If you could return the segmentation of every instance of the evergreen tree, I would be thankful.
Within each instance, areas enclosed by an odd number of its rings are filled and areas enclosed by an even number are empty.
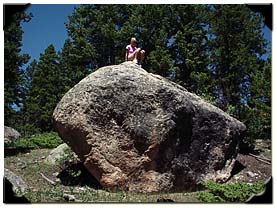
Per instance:
[[[122,27],[124,16],[124,12],[127,6],[123,5],[81,5],[80,7],[75,9],[75,10],[71,16],[69,16],[69,20],[66,24],[66,26],[72,45],[71,55],[75,56],[78,55],[78,59],[81,66],[85,66],[89,72],[103,66],[119,63],[124,60],[124,54],[120,51],[122,51],[122,45],[119,40],[118,35],[118,30]]]
[[[33,124],[33,129],[36,129],[40,131],[48,131],[52,130],[52,124],[51,120],[53,111],[59,101],[64,93],[64,79],[60,65],[59,58],[57,54],[53,45],[50,45],[40,57],[39,63],[35,65],[35,67],[30,84],[29,93],[25,104],[26,112],[28,115],[28,122]]]
[[[271,58],[266,59],[268,60],[263,61],[263,65],[256,71],[250,73],[250,78],[251,82],[248,99],[247,105],[243,109],[241,117],[243,121],[248,127],[248,139],[250,142],[255,139],[271,139]]]
[[[17,113],[18,116],[17,121],[15,125],[16,129],[20,132],[22,136],[30,136],[35,133],[38,133],[38,129],[34,126],[32,122],[33,122],[30,118],[29,112],[27,110],[26,105],[26,101],[30,99],[30,88],[32,79],[38,63],[36,60],[33,60],[28,66],[25,70],[24,73],[23,77],[24,79],[24,97],[22,102],[22,106],[20,110]]]
[[[171,36],[171,20],[172,12],[173,8],[168,5],[140,5],[133,8],[129,18],[124,25],[120,30],[121,34],[125,34],[125,37],[136,36],[139,41],[138,47],[142,47],[146,51],[146,55],[143,67],[150,72],[156,73],[165,77],[168,76],[169,71],[174,70],[174,63],[169,50],[167,46],[169,44],[169,40]]]
[[[247,127],[246,137],[241,143],[240,147],[241,151],[251,151],[254,147],[255,139],[267,139],[271,138],[271,83],[270,79],[271,73],[271,64],[269,60],[265,61],[262,58],[266,51],[267,45],[262,32],[262,17],[258,14],[251,11],[244,5],[209,5],[209,37],[208,48],[209,46],[210,63],[209,67],[214,81],[213,91],[216,103],[219,107],[245,123]]]
[[[21,44],[22,39],[22,35],[23,31],[20,25],[21,22],[29,22],[32,16],[33,15],[25,13],[17,13],[13,15],[10,25],[6,26],[4,32],[4,117],[5,117],[4,121],[5,125],[14,126],[17,119],[16,112],[16,108],[19,108],[23,98],[24,94],[24,88],[22,87],[24,79],[23,78],[23,71],[22,67],[27,63],[29,59],[29,55],[25,54],[20,54],[21,50],[22,42]]]
[[[206,89],[203,88],[204,84],[208,84],[208,82],[203,79],[203,75],[207,76],[206,79],[210,77],[209,71],[207,69],[208,64],[207,53],[207,32],[205,28],[206,22],[205,16],[206,8],[202,5],[183,5],[179,6],[176,6],[175,18],[172,25],[176,25],[173,38],[173,44],[169,47],[173,54],[175,64],[178,69],[176,76],[176,81],[183,85],[190,91],[194,92],[198,94],[209,93],[210,89],[212,83],[210,83],[210,86],[205,85]]]
[[[99,67],[111,64],[117,64],[124,61],[124,54],[126,45],[129,44],[130,37],[135,36],[139,41],[138,46],[146,50],[146,57],[144,61],[143,67],[149,71],[159,74],[163,76],[167,76],[172,73],[176,75],[176,79],[182,84],[189,87],[193,84],[190,75],[193,70],[200,70],[205,68],[206,60],[206,56],[204,48],[205,32],[200,20],[200,15],[204,7],[200,5],[101,5],[84,5],[75,9],[74,13],[69,17],[69,21],[66,25],[72,44],[71,48],[76,48],[76,51],[71,50],[73,54],[77,55],[82,59],[87,59],[87,63],[82,63],[79,65],[91,65],[91,71]],[[82,46],[78,45],[82,42]]]
[[[31,80],[32,80],[34,73],[38,64],[37,60],[33,60],[28,66],[25,70],[24,75],[25,83],[26,85],[25,86],[27,91],[29,89]]]
[[[189,90],[212,100],[211,95],[213,84],[211,74],[207,68],[208,64],[207,53],[207,32],[205,28],[206,22],[206,8],[202,5],[142,5],[135,8],[129,20],[122,29],[128,25],[128,28],[139,28],[138,33],[132,32],[141,40],[141,44],[146,51],[146,56],[143,67],[149,71],[166,77],[170,77],[174,81],[184,86]]]
[[[234,115],[239,116],[242,104],[249,92],[250,73],[255,71],[260,67],[261,57],[265,52],[265,47],[266,43],[261,32],[261,16],[252,12],[244,5],[210,5],[209,28],[210,35],[209,42],[211,71],[215,80],[215,88],[214,92],[218,106],[226,112],[229,106],[234,106],[235,110]]]
[[[72,42],[68,39],[65,42],[61,52],[59,53],[60,59],[63,75],[65,79],[65,88],[69,90],[72,87],[82,78],[87,74],[86,71],[86,67],[81,65],[79,61],[77,53],[74,53],[75,50]]]

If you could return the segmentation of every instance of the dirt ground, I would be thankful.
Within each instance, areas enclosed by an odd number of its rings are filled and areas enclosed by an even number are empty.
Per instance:
[[[5,156],[5,167],[12,171],[23,179],[29,185],[30,191],[24,196],[33,203],[47,203],[51,202],[60,203],[64,203],[68,202],[65,198],[65,194],[73,195],[75,198],[74,202],[98,202],[129,202],[136,203],[140,202],[147,203],[151,202],[152,203],[157,202],[158,199],[170,199],[176,202],[195,203],[202,202],[198,200],[196,192],[168,193],[158,193],[148,194],[138,193],[138,194],[119,191],[113,192],[108,191],[98,186],[91,175],[87,175],[88,171],[84,170],[82,165],[79,163],[71,165],[63,169],[59,167],[47,165],[44,162],[45,158],[50,154],[51,149],[35,149],[27,152],[23,152],[15,154],[10,153]],[[72,170],[76,173],[82,173],[78,176],[68,175]],[[55,184],[53,185],[42,176],[42,174]]]
[[[29,198],[33,202],[66,202],[63,198],[63,193],[74,193],[76,199],[85,202],[91,201],[98,202],[108,201],[113,202],[156,202],[158,198],[168,198],[173,200],[176,202],[199,202],[195,192],[187,193],[148,194],[129,194],[120,192],[116,193],[111,193],[101,189],[94,184],[86,184],[88,176],[84,175],[87,171],[82,170],[82,166],[75,168],[75,173],[76,172],[81,170],[82,174],[77,177],[62,176],[61,167],[54,167],[45,165],[43,161],[49,154],[51,150],[49,149],[37,149],[32,151],[10,154],[5,150],[5,167],[11,170],[18,175],[20,175],[28,184],[31,190]],[[236,163],[233,171],[233,175],[227,183],[243,182],[252,183],[259,181],[266,181],[272,175],[271,154],[271,141],[257,141],[255,152],[251,155],[238,154]],[[54,186],[44,179],[41,174],[45,176],[56,183]],[[65,173],[74,169],[67,168],[67,172],[64,169]],[[62,177],[57,178],[58,174]],[[75,184],[74,181],[78,181]]]
[[[256,145],[254,152],[255,153],[245,154],[238,154],[237,159],[237,161],[234,170],[234,174],[232,178],[230,179],[229,183],[232,183],[238,181],[244,182],[251,183],[258,181],[265,181],[271,177],[272,176],[271,145],[271,141],[269,141],[257,140]]]

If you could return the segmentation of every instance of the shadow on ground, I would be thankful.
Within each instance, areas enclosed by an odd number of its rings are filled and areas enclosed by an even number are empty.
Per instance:
[[[4,157],[9,156],[14,156],[20,153],[25,153],[23,154],[28,153],[33,149],[31,148],[25,148],[21,147],[23,148],[17,147],[5,147],[4,152]]]
[[[75,185],[84,186],[88,186],[95,189],[102,189],[102,187],[100,183],[93,177],[81,162],[77,163],[71,164],[61,171],[57,177],[60,179],[62,184],[66,186],[77,186]]]

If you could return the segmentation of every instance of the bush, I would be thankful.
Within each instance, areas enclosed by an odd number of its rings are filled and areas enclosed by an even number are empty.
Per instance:
[[[36,135],[29,137],[22,138],[12,142],[11,146],[19,148],[54,148],[63,143],[62,139],[60,138],[56,132],[48,132],[46,133],[36,134]]]
[[[204,202],[210,202],[208,203],[215,202],[224,202],[224,201],[221,197],[217,196],[212,193],[203,191],[201,191],[197,193],[197,195],[199,199],[200,200]]]
[[[265,105],[261,104],[253,108],[246,106],[241,110],[239,119],[246,125],[247,129],[243,139],[240,143],[240,144],[239,148],[241,153],[245,154],[251,152],[253,152],[255,148],[255,141],[258,139],[267,140],[271,140],[271,108]]]
[[[56,159],[57,164],[62,167],[65,167],[71,163],[77,162],[78,161],[78,157],[72,150],[68,145],[67,147],[61,155],[61,156]]]
[[[249,184],[241,182],[236,183],[232,184],[220,184],[210,181],[201,184],[207,189],[206,191],[202,191],[198,193],[198,197],[201,201],[206,202],[245,202],[252,194],[256,194],[260,193],[263,189],[264,188],[264,184],[260,182],[255,183],[253,184]]]

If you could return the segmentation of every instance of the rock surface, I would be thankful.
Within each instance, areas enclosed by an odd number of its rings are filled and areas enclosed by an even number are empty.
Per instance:
[[[234,164],[239,140],[246,129],[245,125],[197,96],[189,92],[184,88],[160,76],[148,73],[137,65],[130,62],[126,62],[122,64],[104,67],[89,75],[67,92],[55,109],[53,116],[54,124],[60,136],[76,153],[90,172],[104,187],[112,189],[119,188],[129,191],[142,192],[151,192],[185,190],[193,189],[198,182],[210,179],[223,182],[228,179]]]
[[[28,188],[27,184],[26,184],[20,176],[18,176],[14,173],[8,169],[5,168],[4,171],[4,176],[12,185],[13,191],[19,196],[21,196]]]
[[[66,160],[67,158],[69,159],[73,159],[68,157],[72,157],[77,158],[79,157],[74,153],[72,153],[72,151],[70,147],[65,143],[63,143],[54,149],[50,152],[49,156],[46,157],[44,161],[46,164],[54,165],[58,165],[63,162],[62,161],[62,160]]]
[[[5,143],[8,143],[15,140],[19,139],[21,136],[21,134],[16,130],[10,127],[6,126],[4,126],[4,139]]]
[[[17,196],[17,192],[16,194],[13,189],[13,185],[5,176],[3,182],[3,202],[6,204],[14,204],[21,203],[19,204],[26,203],[30,203],[30,201],[24,196]]]
[[[72,202],[76,200],[75,196],[73,195],[67,194],[63,194],[63,198],[67,201],[68,201]]]

